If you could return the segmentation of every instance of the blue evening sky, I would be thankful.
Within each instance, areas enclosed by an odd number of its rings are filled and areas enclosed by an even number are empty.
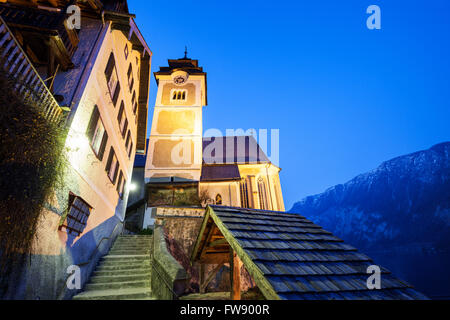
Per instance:
[[[334,185],[346,182],[355,176],[375,168],[382,162],[397,156],[428,148],[435,144],[450,140],[450,0],[417,1],[409,0],[389,0],[255,1],[251,0],[205,1],[153,1],[129,0],[130,11],[137,15],[136,21],[153,52],[152,72],[166,65],[168,58],[179,58],[183,56],[184,46],[188,45],[189,57],[198,60],[208,74],[208,105],[204,110],[204,128],[231,129],[280,129],[280,160],[282,185],[287,211],[297,201],[306,196],[319,193]],[[380,6],[382,14],[382,30],[368,30],[366,26],[366,8],[373,3]],[[154,105],[156,97],[156,82],[152,79],[150,105]],[[153,113],[150,107],[150,122]]]

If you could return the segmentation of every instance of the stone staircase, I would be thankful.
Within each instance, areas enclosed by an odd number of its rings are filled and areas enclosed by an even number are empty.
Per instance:
[[[152,236],[120,236],[115,243],[108,255],[102,258],[89,282],[85,287],[83,292],[72,299],[76,300],[154,300],[151,290],[151,270],[150,257],[152,246]]]

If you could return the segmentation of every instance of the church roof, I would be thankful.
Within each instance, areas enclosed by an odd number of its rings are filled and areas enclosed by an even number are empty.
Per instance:
[[[128,0],[102,0],[103,6],[105,10],[107,10],[117,12],[124,13],[128,14],[129,12],[127,1]]]
[[[202,165],[202,172],[200,181],[203,182],[226,181],[241,180],[239,169],[237,165]]]
[[[223,254],[222,263],[226,261],[231,249],[237,254],[263,294],[268,299],[303,300],[342,300],[371,299],[408,300],[427,299],[427,297],[415,290],[408,284],[392,275],[387,269],[381,267],[381,290],[369,290],[367,286],[368,277],[367,268],[375,263],[369,258],[319,226],[299,215],[290,213],[215,206],[209,206],[192,255],[192,260],[206,263],[218,260]]]
[[[198,66],[198,60],[195,60],[185,57],[178,59],[169,59],[168,62],[169,66],[160,67],[159,71],[154,73],[155,77],[159,75],[171,75],[173,71],[180,70],[186,71],[188,74],[205,75],[207,74],[203,70],[203,68]]]
[[[229,136],[225,137],[207,137],[203,138],[203,164],[249,164],[270,163],[269,159],[257,142],[253,136]]]

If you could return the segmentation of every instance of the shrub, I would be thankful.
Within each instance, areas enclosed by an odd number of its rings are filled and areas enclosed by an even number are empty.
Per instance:
[[[66,132],[59,124],[49,122],[41,112],[39,106],[31,100],[27,100],[15,91],[16,80],[7,78],[5,70],[0,70],[0,105],[1,109],[0,116],[0,247],[0,296],[7,290],[6,285],[9,274],[21,264],[20,260],[31,252],[40,216],[58,183],[62,182],[65,163],[63,155]]]

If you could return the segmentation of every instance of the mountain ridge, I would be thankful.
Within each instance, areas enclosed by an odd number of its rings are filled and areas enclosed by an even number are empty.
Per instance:
[[[435,145],[428,149],[397,157],[382,163],[375,169],[357,176],[346,183],[337,185],[328,189],[323,193],[307,197],[296,203],[290,211],[300,214],[327,229],[389,268],[398,276],[405,279],[430,296],[450,296],[450,290],[443,287],[450,288],[450,280],[444,281],[439,280],[435,273],[445,274],[445,268],[450,268],[450,142],[444,142]],[[426,259],[427,265],[419,260]]]

